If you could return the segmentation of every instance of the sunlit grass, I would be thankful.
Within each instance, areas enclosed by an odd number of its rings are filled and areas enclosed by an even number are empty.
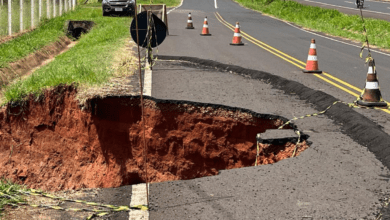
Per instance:
[[[69,19],[76,20],[91,20],[95,22],[95,26],[88,34],[84,35],[80,38],[79,43],[68,51],[56,57],[54,61],[36,71],[30,76],[24,80],[18,81],[6,87],[3,95],[5,102],[21,100],[29,94],[39,94],[46,88],[53,87],[62,84],[97,84],[105,82],[112,74],[111,65],[113,54],[120,46],[123,46],[123,39],[129,36],[129,27],[131,18],[127,17],[103,17],[101,8],[81,7],[74,12],[62,18],[56,18],[47,22],[45,25],[48,25],[47,31],[58,36],[63,34],[62,28],[65,20]],[[30,37],[31,42],[38,39]]]

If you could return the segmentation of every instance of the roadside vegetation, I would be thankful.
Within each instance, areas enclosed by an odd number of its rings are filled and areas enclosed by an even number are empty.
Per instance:
[[[181,0],[153,0],[151,1],[147,0],[137,0],[137,4],[166,4],[167,8],[168,7],[178,6],[180,4]]]
[[[130,35],[128,29],[131,17],[103,17],[101,8],[92,8],[80,7],[74,12],[66,16],[51,20],[44,24],[45,28],[45,32],[51,32],[57,36],[64,35],[63,28],[64,22],[69,19],[76,20],[91,20],[95,22],[95,25],[89,33],[81,37],[76,45],[68,51],[56,57],[54,61],[36,71],[30,76],[23,80],[19,80],[7,86],[3,93],[3,101],[7,102],[19,100],[31,93],[37,95],[41,93],[46,88],[53,87],[62,84],[70,84],[74,83],[81,84],[97,84],[102,83],[108,79],[112,72],[110,67],[114,51],[123,45],[124,39]],[[25,36],[12,41],[8,44],[11,49],[18,50],[23,50],[17,45],[13,45],[15,41],[21,41]],[[30,41],[35,41],[37,36],[31,37]],[[38,33],[43,30],[39,29]]]
[[[359,15],[347,15],[335,10],[303,5],[294,1],[276,0],[234,0],[244,6],[278,18],[284,20],[294,23],[302,27],[325,33],[358,41],[363,43],[366,40],[363,32],[363,23]],[[381,48],[390,49],[390,22],[382,20],[367,18],[365,18],[365,24],[370,45],[374,45]]]
[[[17,190],[23,190],[25,187],[21,185],[15,184],[8,180],[2,179],[0,179],[0,220],[2,216],[2,212],[7,205],[18,205],[18,204],[26,201],[20,194]]]
[[[39,95],[46,89],[52,87],[62,84],[73,84],[98,85],[107,81],[109,77],[113,75],[112,62],[115,51],[124,45],[125,39],[130,37],[129,28],[132,18],[128,17],[103,17],[100,3],[93,1],[88,4],[80,4],[76,10],[60,17],[44,21],[35,30],[0,45],[0,68],[5,67],[10,63],[18,60],[38,50],[65,35],[64,30],[64,24],[66,20],[90,20],[96,23],[89,33],[81,36],[78,43],[68,51],[56,57],[56,59],[47,65],[42,67],[26,78],[17,80],[2,88],[1,101],[1,106],[11,101],[13,102],[21,100],[30,94]],[[178,5],[181,0],[171,0],[164,3],[170,6]],[[149,4],[149,1],[138,1],[138,3]]]
[[[7,67],[8,63],[16,61],[38,50],[52,42],[57,41],[61,36],[65,36],[64,29],[64,24],[66,20],[73,19],[88,19],[92,16],[94,16],[93,10],[78,9],[78,10],[70,12],[65,15],[51,19],[49,20],[45,18],[37,28],[33,31],[22,35],[10,41],[0,44],[0,68]]]

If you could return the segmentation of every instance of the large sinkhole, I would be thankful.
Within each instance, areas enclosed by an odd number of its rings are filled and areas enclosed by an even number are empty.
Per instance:
[[[83,111],[75,99],[76,91],[71,87],[63,87],[46,93],[40,100],[32,98],[25,102],[7,106],[0,111],[0,176],[24,183],[30,187],[52,190],[104,187],[114,187],[145,182],[145,165],[144,167],[141,110],[139,97],[108,97],[89,100]],[[145,118],[147,154],[147,166],[149,182],[157,182],[170,180],[189,179],[218,174],[219,170],[253,166],[256,159],[256,135],[270,129],[276,129],[288,119],[273,115],[255,113],[248,110],[217,105],[182,101],[162,100],[146,98],[144,112]],[[295,141],[262,144],[258,164],[267,164],[291,157],[295,147]],[[297,155],[308,147],[303,139],[297,150]],[[285,127],[285,129],[293,129],[293,124]]]

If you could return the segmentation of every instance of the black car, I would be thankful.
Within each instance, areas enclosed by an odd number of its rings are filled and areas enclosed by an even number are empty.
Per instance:
[[[117,14],[121,14],[130,15],[130,16],[134,15],[135,9],[135,1],[133,0],[103,0],[102,2],[103,16],[107,16],[113,14],[113,13]]]

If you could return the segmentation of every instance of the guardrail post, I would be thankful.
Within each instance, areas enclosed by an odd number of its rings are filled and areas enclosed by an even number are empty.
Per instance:
[[[25,0],[20,0],[20,11],[19,9],[20,15],[20,31],[23,31],[24,27],[23,26],[23,1]]]
[[[31,0],[31,28],[35,27],[34,26],[34,0]]]
[[[47,13],[47,19],[50,19],[50,0],[46,0],[46,5],[47,9],[46,7]]]
[[[38,22],[42,21],[41,20],[42,14],[42,0],[39,0],[39,9]]]
[[[56,0],[53,0],[53,18],[57,17],[56,16],[56,7],[55,9],[56,5],[56,1],[55,3]]]
[[[8,33],[10,37],[12,34],[12,21],[11,10],[12,12],[11,3],[12,3],[11,0],[8,0]]]

